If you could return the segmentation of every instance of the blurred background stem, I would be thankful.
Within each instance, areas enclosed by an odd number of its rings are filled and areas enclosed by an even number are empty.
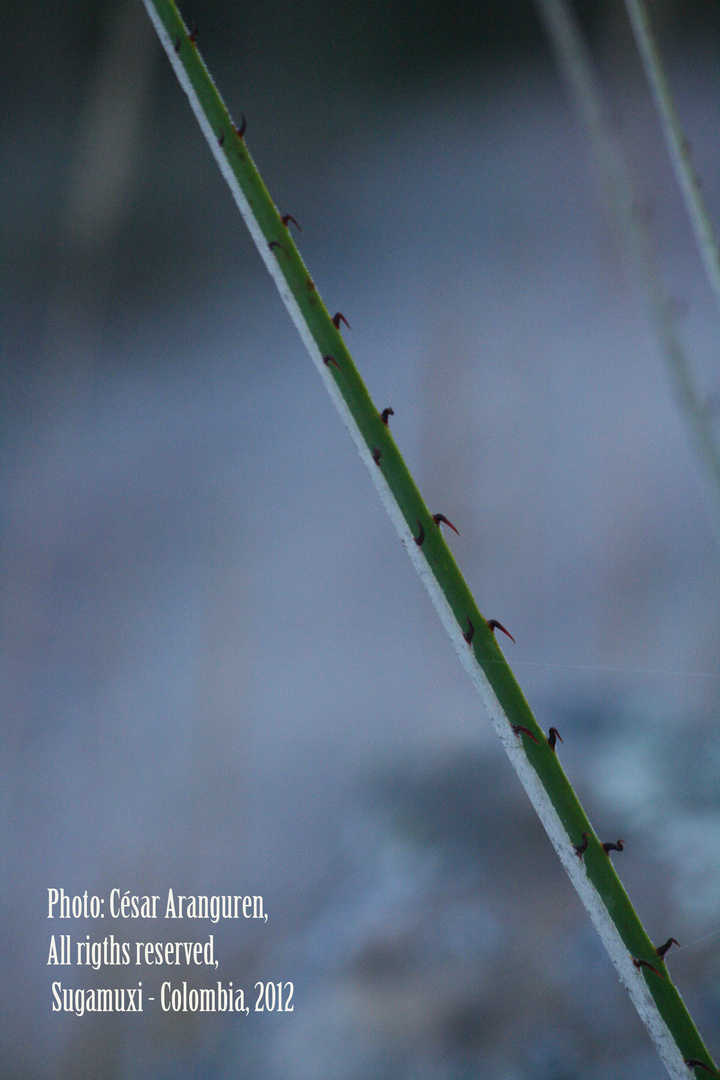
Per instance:
[[[720,312],[720,249],[702,192],[699,179],[693,165],[689,141],[684,134],[670,85],[644,0],[624,0],[643,65],[657,108],[661,126],[672,165],[688,214],[710,287]]]
[[[631,174],[613,127],[590,53],[584,41],[576,18],[567,0],[535,0],[574,105],[586,129],[608,203],[636,268],[679,413],[684,423],[702,481],[708,513],[717,546],[720,552],[720,455],[712,411],[699,393],[689,359],[679,337],[674,304],[664,283],[642,201],[635,192]],[[706,266],[716,267],[716,255],[705,242],[702,249]],[[674,141],[682,138],[675,124]],[[684,166],[681,170],[684,179],[686,172]]]

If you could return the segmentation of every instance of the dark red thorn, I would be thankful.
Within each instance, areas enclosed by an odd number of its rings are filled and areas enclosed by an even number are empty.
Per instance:
[[[578,845],[573,845],[576,855],[581,859],[588,846],[588,838],[589,834],[586,832],[582,832],[582,843]]]
[[[389,416],[394,415],[394,411],[391,407],[384,408],[381,413],[381,419],[383,423],[387,426]]]
[[[225,133],[221,132],[218,138],[218,142],[221,148],[224,144],[225,138]]]
[[[704,1062],[698,1059],[690,1058],[684,1060],[685,1064],[691,1069],[700,1068],[716,1076],[719,1074]]]
[[[341,370],[339,365],[333,356],[329,355],[325,355],[327,356],[323,356],[323,360],[327,367],[332,363],[339,370]]]
[[[315,285],[313,280],[309,277],[308,276],[305,283],[307,288],[311,291],[315,289]]]
[[[634,958],[633,961],[634,966],[639,969],[644,968],[650,969],[664,981],[664,976],[648,961],[641,958]]]
[[[424,529],[419,519],[416,519],[419,527],[419,532],[418,536],[414,536],[415,543],[419,546],[422,546],[425,536]]]
[[[379,466],[382,455],[380,450],[376,445],[372,452],[372,457],[375,463]]]
[[[240,127],[235,126],[235,130],[238,137],[241,139],[243,139],[246,128],[246,119],[242,113],[241,115],[242,121]]]
[[[198,30],[198,26],[197,22],[193,22],[192,29],[189,35],[189,39],[191,43],[195,44],[197,36]]]
[[[490,630],[494,632],[497,629],[501,630],[507,636],[515,643],[516,643],[514,638],[500,622],[494,619],[490,620],[487,620],[487,624]]]
[[[474,625],[469,618],[467,618],[468,630],[463,636],[465,640],[470,645],[472,642],[475,631]]]
[[[556,741],[559,739],[560,742],[564,742],[563,741],[558,731],[555,727],[550,727],[548,734],[548,742],[551,749],[556,750]]]
[[[438,527],[442,523],[446,524],[449,527],[459,535],[458,531],[452,523],[442,514],[432,514],[433,519]]]
[[[294,217],[290,213],[282,216],[281,220],[286,228],[288,227],[288,223],[291,222],[297,227],[299,231],[303,231],[301,227]]]
[[[662,945],[655,947],[657,955],[661,958],[665,958],[664,957],[672,945],[674,943],[677,947],[681,947],[677,941],[677,940],[671,937]]]
[[[621,838],[615,843],[607,842],[600,844],[607,855],[611,851],[615,851],[622,852],[624,849],[624,842]]]
[[[332,319],[333,324],[336,329],[340,330],[340,321],[344,322],[348,329],[351,329],[347,321],[341,312],[337,312]]]
[[[538,741],[536,737],[530,729],[522,725],[517,724],[512,726],[514,732],[518,737],[522,734],[526,735],[531,738],[537,745]]]
[[[175,53],[179,53],[181,45],[181,41],[179,37],[175,37],[174,48]]]
[[[280,249],[282,248],[282,244],[278,241],[276,240],[272,240],[274,241],[269,242],[269,248],[271,249],[276,248]]]

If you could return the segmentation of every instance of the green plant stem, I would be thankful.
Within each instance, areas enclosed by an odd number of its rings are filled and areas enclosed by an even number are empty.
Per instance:
[[[510,759],[530,797],[557,852],[672,1076],[687,1080],[688,1071],[683,1058],[711,1060],[668,973],[646,933],[556,756],[536,721],[485,618],[481,615],[437,524],[429,512],[382,417],[375,406],[261,178],[171,0],[144,0],[154,25],[250,231],[326,387],[350,433],[412,561],[428,591],[453,644],[478,691]],[[574,849],[588,835],[588,847],[581,859]],[[637,957],[653,965],[655,971],[633,964]]]
[[[682,194],[710,286],[720,310],[720,249],[702,194],[699,181],[691,159],[688,141],[684,135],[660,53],[652,30],[648,13],[644,0],[624,0],[648,81],[654,97],[663,133],[675,175]]]

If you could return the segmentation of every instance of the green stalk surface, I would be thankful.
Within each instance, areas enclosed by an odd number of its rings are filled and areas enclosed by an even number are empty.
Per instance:
[[[330,315],[227,110],[172,0],[143,0],[154,26],[250,231],[326,387],[344,421],[409,554],[539,816],[671,1076],[683,1080],[691,1074],[687,1060],[702,1062],[715,1073],[714,1066],[667,970],[649,938],[559,762],[557,754],[541,730],[485,618],[481,614],[433,516],[429,512],[384,420],[373,402]],[[574,845],[581,845],[586,833],[588,846],[580,857]],[[636,966],[639,959],[653,966]]]

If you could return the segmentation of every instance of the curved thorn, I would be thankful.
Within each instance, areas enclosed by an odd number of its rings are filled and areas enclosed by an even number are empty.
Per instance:
[[[243,139],[246,129],[247,124],[244,114],[241,114],[241,126],[235,126],[235,130],[237,135],[240,139]]]
[[[675,944],[679,948],[681,947],[677,941],[677,940],[671,937],[662,945],[655,947],[657,955],[661,958],[665,958],[664,957],[672,945]]]
[[[375,464],[379,466],[382,455],[380,450],[376,445],[372,451],[372,457]]]
[[[622,839],[618,839],[617,843],[607,842],[600,844],[608,856],[610,851],[615,851],[622,852],[624,849],[624,842]]]
[[[339,365],[333,356],[329,355],[323,356],[323,360],[326,366],[328,366],[332,363],[339,370],[341,370]]]
[[[181,38],[176,36],[174,43],[174,50],[177,54],[178,53],[180,52],[181,42]]]
[[[444,514],[432,514],[433,519],[438,527],[442,523],[446,524],[449,527],[458,535],[459,535],[458,531],[452,523],[446,518]]]
[[[424,529],[419,519],[416,519],[419,528],[419,532],[418,536],[414,536],[415,543],[419,546],[422,546],[425,536]]]
[[[490,630],[494,632],[497,629],[501,631],[513,641],[513,643],[516,643],[514,638],[506,628],[498,621],[494,619],[490,619],[492,620],[487,620],[487,624]]]
[[[224,131],[219,134],[218,139],[219,146],[223,147],[225,139],[225,135]]]
[[[340,330],[340,321],[344,322],[348,329],[350,329],[350,325],[342,314],[341,312],[337,312],[332,319],[333,324],[336,329]]]
[[[635,967],[639,969],[644,968],[651,970],[664,981],[664,976],[648,961],[641,958],[633,958],[633,963]]]
[[[387,426],[389,416],[394,415],[394,411],[391,407],[384,408],[381,413],[381,419],[383,423]]]
[[[687,1058],[683,1060],[687,1066],[691,1069],[699,1068],[717,1076],[718,1074],[709,1066],[704,1062],[699,1059]]]
[[[193,22],[191,31],[189,35],[189,39],[191,43],[195,44],[197,37],[198,30],[198,26],[197,22]]]
[[[303,231],[301,227],[297,221],[291,214],[286,214],[281,217],[283,224],[287,229],[289,221],[291,222],[297,227],[299,231]]]
[[[558,731],[555,727],[550,727],[548,734],[548,742],[551,749],[556,750],[556,741],[559,739],[560,742],[564,742]]]
[[[468,617],[467,619],[468,629],[466,633],[463,634],[464,640],[469,644],[471,644],[474,636],[475,630],[474,625]]]
[[[528,728],[520,724],[512,725],[513,732],[519,737],[522,733],[526,735],[530,738],[537,744],[538,740],[532,731]]]
[[[581,844],[577,845],[573,845],[576,855],[581,859],[588,846],[588,838],[589,834],[586,832],[582,832],[582,840]]]
[[[282,245],[279,241],[275,240],[269,242],[269,248],[272,249],[276,248],[278,249],[282,249]]]

